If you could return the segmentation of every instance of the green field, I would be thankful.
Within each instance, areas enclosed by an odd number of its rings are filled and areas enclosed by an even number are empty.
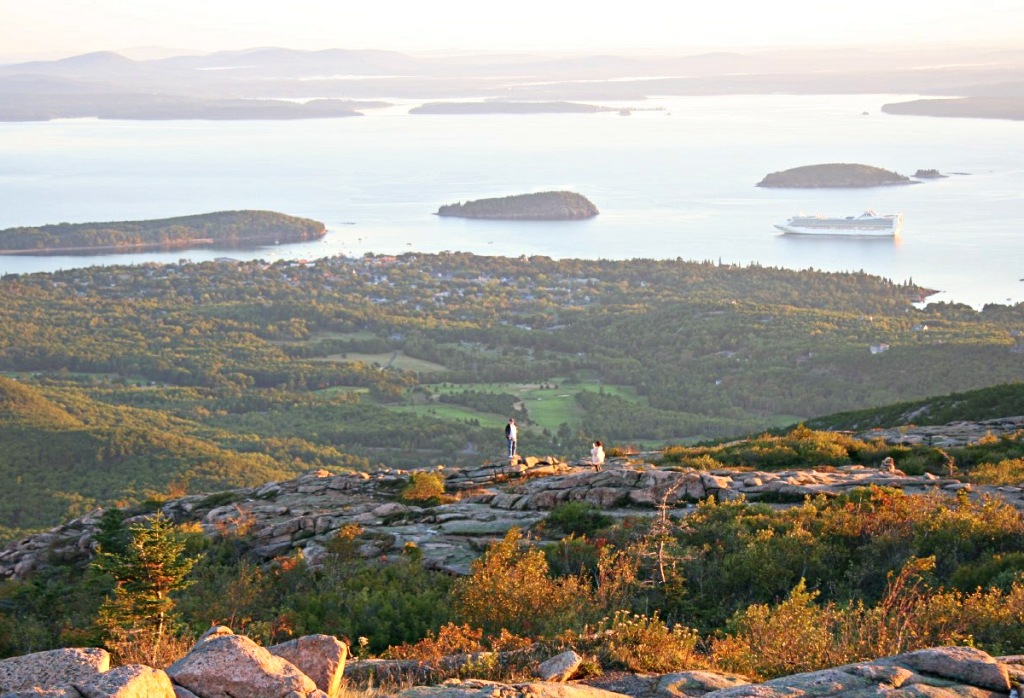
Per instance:
[[[601,385],[596,379],[577,382],[568,382],[562,378],[554,378],[548,381],[533,384],[511,383],[423,384],[424,388],[436,394],[472,391],[513,394],[520,398],[527,410],[530,420],[536,423],[539,428],[555,432],[563,422],[577,428],[585,414],[573,397],[576,393],[583,391],[597,392],[601,390],[638,404],[643,404],[643,399],[629,386]],[[435,403],[431,405],[400,408],[418,413],[422,413],[431,408],[435,410],[434,416],[456,419],[479,419],[482,425],[486,426],[492,423],[504,423],[508,416],[477,412],[463,407]]]

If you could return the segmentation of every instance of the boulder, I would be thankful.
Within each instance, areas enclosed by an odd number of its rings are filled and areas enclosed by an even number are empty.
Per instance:
[[[338,696],[348,654],[348,646],[333,636],[319,634],[306,636],[266,648],[270,653],[288,661],[313,680],[317,687],[332,698]]]
[[[107,651],[99,648],[66,648],[36,653],[0,660],[0,690],[12,692],[35,688],[64,690],[73,683],[87,680],[110,669],[110,656]]]
[[[545,681],[565,682],[569,680],[583,662],[583,658],[574,651],[569,650],[547,660],[541,663],[534,671],[534,675]]]
[[[237,635],[224,635],[197,644],[190,653],[167,668],[166,672],[174,682],[205,698],[309,698],[323,694],[311,679],[288,661],[271,653],[246,637]]]
[[[82,682],[73,685],[84,698],[175,698],[175,691],[167,674],[163,671],[142,665],[123,665]]]
[[[893,662],[917,672],[931,674],[957,682],[1002,693],[1010,693],[1010,683],[1006,667],[984,652],[970,647],[950,646],[926,649],[903,654],[892,658]]]

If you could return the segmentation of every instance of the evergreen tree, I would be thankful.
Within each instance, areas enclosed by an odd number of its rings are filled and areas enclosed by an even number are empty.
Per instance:
[[[158,648],[174,616],[175,601],[170,594],[188,587],[193,581],[186,578],[198,559],[184,555],[186,543],[176,532],[174,524],[159,512],[146,523],[137,523],[128,527],[130,538],[122,551],[106,550],[101,546],[92,564],[94,568],[111,576],[115,582],[113,594],[105,600],[100,609],[97,624],[104,632],[114,646],[124,642]]]

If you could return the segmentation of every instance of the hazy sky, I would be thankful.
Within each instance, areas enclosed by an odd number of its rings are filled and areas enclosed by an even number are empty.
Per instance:
[[[653,50],[688,53],[695,50],[779,46],[886,46],[897,48],[920,44],[939,44],[1024,46],[1024,0],[858,0],[851,2],[820,0],[635,0],[608,2],[585,0],[215,0],[0,0],[0,55],[63,54],[144,46],[159,46],[207,52],[261,46],[281,46],[302,49],[339,48],[376,48],[410,52],[535,50],[573,52]]]

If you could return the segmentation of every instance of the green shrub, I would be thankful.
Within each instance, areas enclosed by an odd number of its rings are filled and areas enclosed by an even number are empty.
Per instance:
[[[995,463],[982,463],[973,469],[968,476],[970,481],[978,484],[993,485],[1018,485],[1024,482],[1024,458],[1015,458],[1011,459],[1005,459]]]
[[[614,518],[602,513],[600,509],[592,503],[579,501],[566,503],[556,506],[545,519],[547,525],[567,534],[576,535],[591,535],[601,529],[608,527],[614,522]]]

